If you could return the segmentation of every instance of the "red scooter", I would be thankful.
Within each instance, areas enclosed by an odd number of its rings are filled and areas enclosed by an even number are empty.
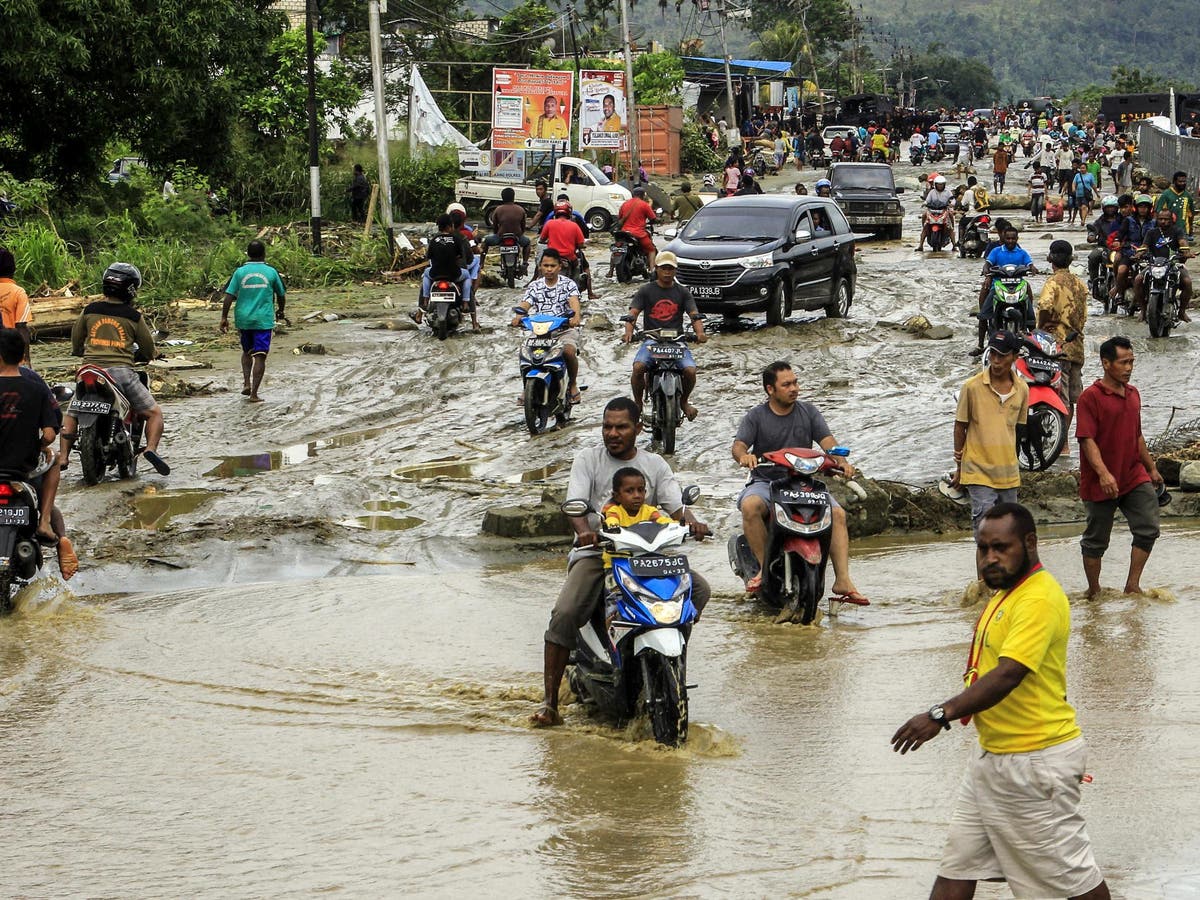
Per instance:
[[[1063,357],[1060,346],[1054,337],[1045,331],[1033,331],[1025,336],[1015,364],[1016,372],[1029,386],[1028,415],[1025,437],[1018,443],[1018,458],[1022,468],[1031,471],[1045,471],[1057,460],[1067,442],[1069,413],[1067,385],[1062,372],[1061,361]]]
[[[935,252],[941,251],[950,241],[951,233],[951,210],[948,206],[937,203],[932,203],[927,208],[927,220],[930,228],[929,235],[930,249]]]

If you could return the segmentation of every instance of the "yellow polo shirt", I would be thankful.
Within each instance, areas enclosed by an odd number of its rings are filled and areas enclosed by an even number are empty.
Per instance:
[[[1018,686],[997,705],[974,716],[981,748],[992,753],[1026,753],[1069,741],[1080,735],[1074,709],[1066,700],[1067,647],[1070,629],[1070,607],[1065,593],[1052,575],[1043,569],[1031,575],[1010,593],[1002,591],[991,597],[977,625],[972,647],[978,658],[978,675],[982,677],[996,667],[1001,656],[1012,659],[1030,670]]]
[[[968,426],[961,464],[960,483],[964,485],[982,485],[998,490],[1018,487],[1020,483],[1015,434],[1016,426],[1027,422],[1029,388],[1014,372],[1012,393],[1003,402],[991,386],[989,370],[985,368],[965,382],[960,392],[956,420]]]

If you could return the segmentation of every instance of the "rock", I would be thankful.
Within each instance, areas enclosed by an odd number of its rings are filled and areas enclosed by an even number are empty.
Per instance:
[[[506,506],[494,507],[486,511],[482,525],[482,532],[502,537],[518,538],[541,537],[561,537],[571,534],[571,527],[567,519],[562,513],[557,502],[548,502],[544,499],[535,506]]]
[[[898,188],[903,188],[906,192],[911,191],[920,191],[924,177],[901,176],[894,179],[895,183]]]
[[[1182,461],[1172,457],[1163,456],[1157,459],[1156,462],[1158,468],[1165,481],[1168,485],[1178,485],[1182,466]]]
[[[1200,461],[1189,461],[1182,464],[1178,478],[1179,488],[1184,491],[1200,491]]]
[[[382,323],[385,329],[395,331],[413,331],[418,330],[419,326],[410,319],[404,318],[399,319],[389,319]]]
[[[919,334],[927,331],[933,327],[931,322],[924,315],[918,314],[907,318],[902,324],[902,329],[914,334]]]
[[[861,498],[848,487],[845,482],[831,478],[826,481],[827,486],[846,512],[848,530],[851,538],[880,534],[891,526],[890,506],[892,502],[887,491],[870,479],[859,476],[856,481],[866,492],[866,498]]]
[[[331,323],[339,320],[340,316],[338,314],[330,312],[325,314],[320,317],[322,319],[327,323]]]
[[[611,319],[605,314],[601,312],[590,313],[587,322],[587,326],[588,330],[603,331],[611,331],[615,327]]]
[[[950,327],[943,325],[931,327],[918,335],[920,338],[932,340],[945,340],[954,337],[954,332]]]

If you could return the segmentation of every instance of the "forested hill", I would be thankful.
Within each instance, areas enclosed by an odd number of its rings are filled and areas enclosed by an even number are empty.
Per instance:
[[[863,12],[873,19],[869,30],[892,36],[915,52],[922,52],[932,43],[939,43],[942,50],[988,63],[1003,89],[1014,96],[1039,95],[1062,96],[1089,83],[1108,84],[1112,69],[1118,65],[1152,71],[1157,76],[1194,83],[1200,80],[1200,4],[1193,0],[1093,0],[1089,2],[1064,3],[1059,0],[957,0],[935,3],[924,0],[861,0]]]

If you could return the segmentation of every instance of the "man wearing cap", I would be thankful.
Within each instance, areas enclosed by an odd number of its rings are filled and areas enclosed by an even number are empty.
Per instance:
[[[647,258],[647,266],[653,271],[655,265],[656,247],[648,232],[647,225],[657,219],[654,210],[646,200],[646,189],[640,185],[633,189],[631,197],[622,204],[618,212],[617,231],[625,231],[637,240]]]
[[[1124,593],[1141,594],[1140,578],[1159,533],[1159,501],[1155,494],[1162,491],[1163,480],[1143,438],[1140,415],[1140,393],[1130,382],[1135,358],[1129,338],[1115,335],[1100,345],[1103,376],[1082,392],[1076,411],[1076,436],[1080,446],[1080,492],[1088,519],[1080,543],[1089,599],[1099,595],[1102,558],[1108,547],[1115,513],[1120,508],[1133,535],[1130,560]]]
[[[1087,317],[1088,290],[1085,284],[1068,269],[1074,255],[1072,245],[1065,240],[1055,240],[1050,245],[1047,261],[1052,265],[1052,273],[1042,288],[1037,305],[1038,328],[1052,333],[1062,348],[1063,357],[1062,364],[1063,374],[1067,383],[1069,400],[1067,425],[1069,429],[1075,406],[1082,392],[1083,332]]]
[[[1029,387],[1022,379],[1015,377],[1013,367],[1021,342],[1012,332],[996,331],[988,342],[988,366],[965,382],[960,392],[954,430],[954,457],[956,465],[951,487],[964,486],[971,498],[972,524],[977,531],[982,514],[998,503],[1016,503],[1020,479],[1016,448],[1019,434],[1024,432],[1027,420]]]
[[[632,339],[639,313],[643,315],[643,330],[669,329],[684,334],[684,313],[688,313],[697,343],[704,343],[707,339],[696,303],[689,289],[675,281],[678,262],[674,252],[664,251],[656,257],[655,280],[644,285],[634,294],[625,326],[623,342],[629,343]],[[632,395],[639,408],[643,406],[647,372],[651,362],[650,341],[645,341],[635,356],[631,378]],[[690,350],[685,349],[679,365],[682,371],[681,407],[690,422],[695,419],[698,410],[688,401],[696,383],[696,366]]]
[[[684,221],[690,219],[700,208],[703,204],[699,197],[692,192],[690,182],[685,181],[680,184],[680,192],[672,197],[672,212],[677,221]]]

